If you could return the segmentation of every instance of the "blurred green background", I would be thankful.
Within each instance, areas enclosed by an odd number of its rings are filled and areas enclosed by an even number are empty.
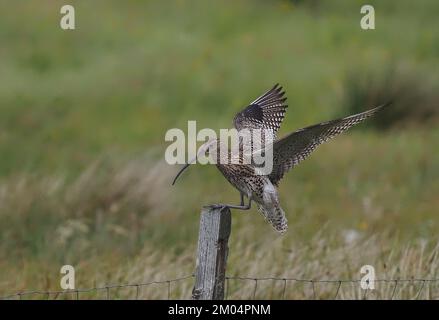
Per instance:
[[[234,211],[228,274],[276,275],[316,278],[358,278],[361,264],[374,264],[382,276],[436,276],[437,265],[439,186],[439,90],[439,2],[433,0],[413,1],[367,1],[375,7],[376,30],[364,31],[360,27],[362,1],[188,1],[72,1],[76,12],[76,31],[63,31],[59,26],[61,1],[0,1],[0,295],[28,289],[59,289],[59,269],[64,263],[76,266],[77,287],[168,278],[193,273],[200,205],[216,202],[238,202],[239,196],[214,167],[198,166],[190,169],[174,188],[169,185],[178,168],[164,164],[165,132],[174,127],[186,130],[187,120],[197,120],[199,128],[231,128],[233,115],[278,81],[287,90],[289,108],[279,135],[301,127],[357,112],[391,100],[395,101],[391,109],[319,148],[311,157],[286,176],[280,186],[281,200],[291,226],[287,234],[280,238],[254,209],[244,214]],[[189,297],[190,283],[175,289],[175,297]],[[167,294],[161,290],[141,293],[144,298],[161,298]],[[237,298],[245,298],[245,287],[237,285],[230,293]],[[289,290],[288,298],[306,298],[306,290]],[[277,298],[276,290],[265,290],[262,297]],[[116,297],[132,297],[130,291]]]

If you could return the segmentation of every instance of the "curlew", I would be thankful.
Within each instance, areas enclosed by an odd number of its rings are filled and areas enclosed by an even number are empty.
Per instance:
[[[281,208],[277,188],[280,181],[287,172],[309,156],[316,147],[378,112],[388,104],[382,105],[366,111],[343,118],[320,123],[297,130],[280,139],[276,140],[276,134],[284,118],[287,109],[285,93],[280,85],[276,84],[275,86],[256,99],[234,117],[234,125],[238,132],[245,130],[262,129],[269,133],[274,142],[271,144],[273,157],[272,162],[273,166],[271,172],[266,174],[257,173],[258,168],[253,164],[231,163],[219,155],[216,165],[219,170],[224,176],[240,193],[240,205],[226,204],[214,204],[209,206],[215,208],[228,207],[234,209],[249,210],[253,200],[257,205],[259,210],[267,221],[281,234],[285,233],[287,229],[287,221],[284,210]],[[207,153],[211,150],[219,150],[221,143],[218,139],[211,139],[202,145],[199,149],[196,157],[188,162],[178,173],[173,181],[173,185],[183,171],[201,155]],[[241,156],[229,151],[227,156]],[[245,204],[245,196],[249,202]]]

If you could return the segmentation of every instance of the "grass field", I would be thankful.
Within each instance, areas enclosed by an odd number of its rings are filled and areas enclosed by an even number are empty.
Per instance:
[[[187,120],[197,120],[199,126],[217,129],[231,127],[234,114],[278,81],[286,90],[290,106],[279,135],[308,125],[368,108],[391,99],[395,102],[378,126],[372,126],[374,119],[320,147],[313,155],[285,177],[280,186],[281,201],[289,221],[289,230],[283,237],[276,234],[255,209],[247,213],[233,212],[228,275],[290,277],[312,279],[359,279],[361,265],[375,265],[377,278],[438,278],[439,182],[439,64],[438,1],[368,1],[376,10],[376,30],[366,32],[359,27],[361,1],[236,1],[228,4],[218,1],[74,1],[77,30],[65,32],[59,28],[60,6],[52,1],[3,1],[0,7],[0,296],[32,289],[58,290],[61,265],[75,265],[78,289],[113,283],[132,283],[173,278],[193,273],[200,206],[215,202],[239,202],[239,195],[214,167],[199,166],[190,169],[176,186],[169,185],[178,168],[165,164],[163,154],[168,144],[163,140],[166,130],[176,127],[186,130]],[[234,282],[230,286],[230,297],[245,298],[251,295],[254,282]],[[259,298],[280,298],[282,284],[265,283],[258,290]],[[308,286],[289,287],[285,298],[296,299],[313,297]],[[173,289],[173,298],[190,297],[192,280],[181,282]],[[142,298],[166,298],[166,288],[159,287],[141,291]],[[385,298],[392,294],[391,284],[383,283],[370,297]],[[357,287],[342,287],[339,298],[361,298]],[[330,298],[334,292],[334,284],[321,284],[317,290],[320,298]],[[407,287],[394,293],[397,298],[415,297],[417,286]],[[421,298],[439,298],[436,283],[423,290]],[[125,289],[114,293],[114,298],[133,298],[134,290]],[[97,292],[81,298],[97,298]],[[392,120],[392,107],[399,116]]]

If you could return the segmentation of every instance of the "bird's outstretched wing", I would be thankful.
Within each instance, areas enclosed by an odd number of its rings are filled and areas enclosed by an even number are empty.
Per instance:
[[[234,126],[239,131],[243,129],[268,129],[272,131],[275,136],[280,126],[285,114],[287,106],[285,102],[287,98],[283,96],[285,93],[280,85],[276,84],[274,87],[259,97],[243,110],[234,117]]]
[[[370,110],[357,114],[343,118],[317,124],[298,130],[275,142],[273,146],[273,169],[269,177],[270,181],[276,186],[286,172],[308,157],[317,146],[325,142],[353,126],[373,115],[389,104],[386,104]]]

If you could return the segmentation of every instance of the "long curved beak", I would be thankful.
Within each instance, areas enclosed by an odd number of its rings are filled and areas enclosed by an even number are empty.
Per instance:
[[[188,162],[190,163],[185,164],[182,169],[178,172],[174,179],[172,183],[172,185],[174,185],[179,176],[190,166],[191,162]]]
[[[186,164],[182,167],[182,168],[177,174],[174,179],[172,183],[172,185],[174,185],[179,176],[192,164],[197,160],[197,155]]]

